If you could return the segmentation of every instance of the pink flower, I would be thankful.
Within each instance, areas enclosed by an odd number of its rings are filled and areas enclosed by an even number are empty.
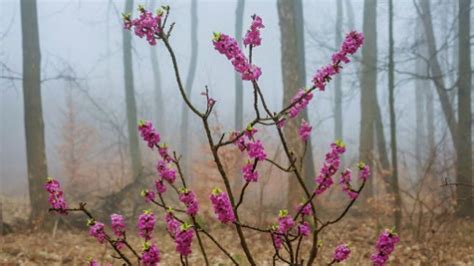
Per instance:
[[[258,80],[261,74],[261,69],[255,65],[251,65],[249,61],[240,49],[235,39],[225,34],[219,33],[214,33],[213,43],[216,50],[220,53],[226,56],[228,60],[230,60],[236,71],[241,74],[241,78],[244,80]]]
[[[246,144],[245,140],[242,135],[239,138],[239,132],[232,132],[230,136],[230,139],[234,141],[232,142],[240,151],[244,151],[246,148]]]
[[[266,154],[263,145],[260,140],[255,140],[257,141],[252,141],[248,143],[247,144],[247,148],[248,154],[250,158],[254,159],[254,158],[258,160],[263,161],[266,159]]]
[[[253,47],[257,47],[261,44],[260,29],[264,28],[264,26],[260,17],[256,15],[253,15],[252,18],[253,20],[249,30],[247,32],[243,41],[243,42],[245,46],[250,45]]]
[[[141,192],[141,196],[144,197],[146,202],[149,203],[154,201],[155,199],[155,194],[153,190],[146,189]]]
[[[145,242],[143,251],[142,252],[140,260],[142,265],[147,266],[153,266],[157,265],[160,261],[160,252],[155,243],[151,244],[151,245],[147,242]]]
[[[250,125],[248,125],[244,132],[244,134],[249,140],[253,140],[254,136],[258,131],[258,130]]]
[[[155,224],[155,217],[151,211],[147,210],[141,214],[138,218],[137,228],[139,229],[139,235],[145,239],[147,241],[151,239]]]
[[[340,70],[342,68],[341,63],[349,63],[350,59],[346,56],[355,53],[360,47],[363,44],[364,40],[363,34],[353,31],[346,35],[346,37],[339,51],[332,55],[332,63],[325,66],[316,71],[316,72],[312,80],[314,86],[323,92],[328,81],[330,81],[332,76],[336,75]]]
[[[161,144],[163,145],[158,145],[158,150],[159,154],[164,161],[170,163],[172,159],[170,155],[168,153],[168,146],[167,148],[166,144]]]
[[[333,258],[335,262],[341,262],[347,259],[349,256],[351,252],[351,251],[348,245],[346,244],[342,244],[337,246],[334,252]]]
[[[385,265],[389,258],[389,255],[394,251],[395,247],[395,246],[400,240],[400,239],[396,233],[391,230],[386,229],[379,237],[376,244],[376,249],[374,253],[372,254],[371,259],[373,263],[374,266],[381,266]]]
[[[303,119],[299,129],[299,134],[300,138],[304,141],[307,141],[310,136],[312,128],[308,122],[307,122]]]
[[[299,234],[304,235],[302,236],[306,236],[310,235],[311,231],[310,227],[308,223],[309,222],[304,221],[298,224],[298,230]]]
[[[158,162],[156,168],[159,175],[159,176],[167,181],[172,184],[175,182],[176,178],[176,170],[172,168],[170,168],[166,162],[167,161],[161,160],[159,161]]]
[[[167,229],[168,231],[171,235],[174,238],[181,225],[181,223],[177,220],[175,218],[172,212],[173,211],[168,211],[165,217],[165,220],[167,225]]]
[[[111,226],[114,233],[117,237],[122,237],[124,236],[125,228],[124,216],[117,214],[113,214],[110,216],[111,222]]]
[[[308,203],[305,205],[303,205],[307,202],[305,202],[301,203],[298,207],[297,205],[297,211],[300,211],[301,209],[301,214],[304,216],[308,216],[312,215],[312,208],[310,203]]]
[[[250,161],[242,168],[243,177],[246,181],[247,182],[257,182],[258,178],[258,172],[253,170],[254,166]]]
[[[219,189],[215,188],[209,197],[213,206],[215,214],[216,214],[218,219],[223,223],[235,222],[235,217],[233,209],[230,201],[227,194]]]
[[[191,226],[185,223],[181,225],[180,229],[176,234],[175,238],[176,246],[176,251],[182,256],[187,256],[192,253],[192,251],[191,246],[194,235],[194,230],[191,229]]]
[[[165,190],[167,189],[165,184],[164,183],[162,179],[160,180],[156,180],[155,183],[155,187],[157,191],[160,194],[162,194],[167,191]]]
[[[61,214],[67,214],[67,207],[68,207],[63,195],[63,191],[61,190],[60,183],[56,180],[50,177],[48,177],[44,187],[49,194],[48,200],[50,204],[53,209]]]
[[[300,89],[296,94],[297,95],[293,96],[290,102],[294,105],[289,109],[288,114],[290,118],[294,118],[295,117],[305,108],[306,108],[313,96],[312,92],[309,92],[304,89]]]
[[[281,235],[276,233],[272,233],[271,235],[273,244],[275,249],[279,250],[280,248],[281,250],[282,242],[282,237]]]
[[[179,200],[186,205],[187,209],[186,211],[188,215],[195,216],[197,213],[199,209],[199,205],[196,196],[194,192],[188,189],[184,188],[181,192],[179,196]]]
[[[143,139],[147,142],[149,147],[153,149],[160,141],[160,136],[155,129],[150,121],[148,121],[140,120],[139,123],[138,128]]]
[[[90,226],[89,230],[89,234],[97,239],[100,244],[104,243],[106,236],[104,229],[104,224],[93,220],[89,220],[88,223],[89,227]]]
[[[337,141],[331,144],[331,150],[328,154],[327,152],[325,162],[316,179],[316,182],[318,185],[315,192],[318,195],[322,193],[328,189],[333,183],[332,177],[337,171],[339,167],[340,161],[340,157],[345,151],[345,147],[344,143],[340,141]]]
[[[370,169],[370,167],[363,162],[361,162],[358,164],[359,172],[359,179],[366,181],[371,174]]]
[[[278,226],[278,230],[280,233],[287,234],[290,229],[295,225],[295,223],[292,217],[289,215],[287,210],[281,210],[279,211]]]
[[[141,38],[145,37],[150,45],[156,45],[156,36],[161,30],[161,21],[162,11],[157,16],[153,16],[152,12],[147,11],[143,8],[140,8],[141,15],[138,18],[131,20],[129,15],[124,16],[124,28],[128,30],[134,29],[134,33]]]
[[[343,190],[349,197],[349,198],[353,200],[357,198],[359,194],[358,195],[357,191],[353,190],[350,183],[352,179],[352,171],[351,173],[350,169],[345,169],[341,174],[340,180],[339,184],[341,184],[343,188]]]

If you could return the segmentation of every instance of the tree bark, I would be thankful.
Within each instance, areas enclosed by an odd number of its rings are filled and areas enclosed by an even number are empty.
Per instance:
[[[152,69],[153,76],[154,98],[154,120],[156,124],[155,126],[158,131],[162,135],[166,135],[166,126],[164,126],[165,120],[164,122],[165,113],[161,80],[161,77],[157,52],[157,47],[153,46],[150,46],[150,57]],[[155,7],[155,1],[151,1],[150,8],[152,11]]]
[[[341,140],[343,139],[343,128],[342,105],[342,80],[341,73],[334,78],[334,121],[334,128],[335,138]],[[336,0],[336,16],[335,39],[335,47],[340,47],[342,40],[342,12],[343,14],[342,0]]]
[[[296,84],[300,88],[306,86],[306,71],[305,48],[304,25],[303,1],[295,1],[296,23],[296,27],[298,50],[298,63],[299,61],[298,69],[299,73],[302,77],[302,83]],[[305,184],[309,186],[314,183],[315,170],[314,163],[312,145],[312,139],[313,138],[309,137],[307,143],[306,154],[304,158],[303,167],[303,175],[305,178]],[[309,115],[307,109],[302,110],[302,118],[309,122]]]
[[[304,82],[303,76],[300,70],[301,66],[300,58],[301,54],[299,51],[300,47],[298,41],[296,11],[295,1],[289,0],[278,0],[277,4],[281,37],[281,65],[283,81],[283,106],[289,104],[292,97],[293,97]],[[304,146],[298,135],[298,129],[302,119],[303,118],[299,117],[286,122],[284,129],[284,134],[287,139],[290,148],[296,156],[301,156]],[[299,196],[303,192],[297,181],[295,176],[290,176],[289,178],[287,207],[292,209],[297,200],[301,200]]]
[[[45,150],[45,138],[42,105],[41,86],[41,59],[37,10],[37,2],[33,0],[20,1],[22,36],[23,62],[23,86],[24,108],[24,118],[26,145],[27,167],[29,195],[31,209],[30,220],[34,226],[46,226],[45,222],[48,212],[48,207],[47,194],[42,187],[48,174],[47,161]]]
[[[394,92],[395,88],[395,77],[394,48],[393,25],[393,0],[389,0],[389,51],[388,74],[389,105],[390,112],[390,126],[391,150],[392,176],[390,185],[395,197],[395,227],[399,230],[401,229],[402,211],[401,213],[402,205],[401,198],[399,190],[398,171],[397,144],[396,125],[395,102]]]
[[[142,164],[142,160],[139,145],[137,125],[138,121],[134,85],[133,65],[132,54],[132,33],[127,30],[123,30],[122,38],[123,40],[123,59],[124,75],[125,89],[126,111],[128,129],[129,147],[133,178],[136,180],[141,177]],[[125,13],[131,13],[133,8],[133,0],[126,0],[125,5]]]
[[[185,84],[186,94],[191,97],[193,82],[194,82],[197,64],[198,49],[197,30],[198,25],[197,8],[197,0],[191,0],[191,58],[187,76]],[[183,164],[183,168],[186,176],[186,172],[189,168],[190,161],[191,155],[191,143],[193,143],[189,141],[190,136],[189,131],[189,110],[184,102],[182,105],[181,130],[181,149],[184,163]]]
[[[361,118],[359,152],[360,160],[365,162],[369,167],[373,169],[373,157],[374,139],[375,109],[374,105],[377,79],[377,71],[376,67],[377,61],[377,45],[376,41],[377,37],[376,28],[376,0],[365,0],[364,2],[363,31],[365,35],[365,43],[362,49],[362,54],[361,85]],[[373,196],[373,179],[370,177],[362,195],[364,199]]]
[[[241,130],[244,128],[243,121],[243,83],[241,78],[239,74],[235,73],[234,76],[234,80],[236,96],[235,109],[235,122],[234,126],[235,130]],[[240,47],[241,47],[242,34],[243,30],[243,19],[245,3],[245,0],[238,0],[237,3],[236,12],[235,35]]]
[[[471,0],[459,0],[459,44],[458,69],[459,73],[458,92],[458,114],[457,147],[456,151],[457,157],[456,167],[457,177],[457,183],[466,185],[457,186],[457,214],[462,217],[470,216],[474,216],[473,195],[472,187],[473,183],[472,158],[472,111],[471,102],[472,86],[471,81],[472,75],[471,58],[470,35],[470,18]]]

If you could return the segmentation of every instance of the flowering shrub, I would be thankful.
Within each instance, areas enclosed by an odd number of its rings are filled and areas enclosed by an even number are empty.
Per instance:
[[[209,198],[216,217],[229,230],[235,230],[239,238],[240,245],[248,264],[257,265],[242,230],[248,230],[267,235],[274,250],[273,260],[293,265],[313,264],[317,257],[319,248],[318,237],[325,228],[340,221],[347,213],[358,197],[370,175],[370,168],[362,162],[358,164],[360,186],[354,187],[352,183],[352,173],[349,168],[342,171],[339,182],[342,191],[348,195],[349,201],[343,212],[333,219],[324,222],[317,218],[315,198],[323,193],[332,186],[341,162],[340,157],[347,149],[341,140],[331,144],[323,165],[315,179],[313,187],[306,185],[298,162],[302,162],[304,156],[293,153],[282,131],[286,120],[296,118],[312,99],[314,89],[324,91],[326,84],[342,69],[342,65],[350,62],[349,55],[356,53],[364,41],[363,35],[355,31],[348,33],[339,51],[333,54],[331,63],[316,71],[312,80],[313,84],[311,88],[300,89],[287,106],[276,112],[269,109],[258,83],[262,70],[252,62],[252,49],[262,44],[261,31],[264,27],[263,19],[253,14],[251,25],[243,40],[243,44],[249,50],[248,56],[239,48],[238,41],[232,37],[223,33],[215,33],[212,42],[217,52],[224,55],[231,63],[242,79],[250,81],[253,86],[255,117],[244,130],[224,134],[217,140],[212,136],[208,119],[216,103],[207,90],[201,94],[206,98],[206,109],[201,111],[193,105],[186,94],[182,83],[175,54],[169,41],[173,25],[166,27],[170,7],[164,6],[154,14],[140,6],[140,18],[132,19],[130,15],[124,15],[124,29],[133,31],[140,38],[145,37],[150,46],[162,41],[172,60],[179,91],[184,101],[194,114],[202,120],[211,153],[221,176],[224,188],[216,188],[210,191]],[[106,224],[96,220],[86,207],[86,203],[80,203],[78,208],[68,208],[58,181],[49,177],[44,187],[49,194],[50,210],[63,215],[76,211],[84,213],[88,218],[89,233],[101,243],[109,243],[125,264],[157,265],[160,261],[159,240],[154,238],[156,219],[163,214],[168,234],[175,242],[177,252],[183,265],[189,264],[187,258],[193,251],[193,243],[195,239],[207,266],[210,262],[201,238],[206,236],[234,264],[240,264],[208,229],[204,228],[201,224],[198,201],[196,195],[186,184],[181,168],[179,156],[170,152],[151,122],[141,120],[137,126],[140,134],[151,150],[157,149],[159,158],[156,167],[158,177],[154,183],[154,188],[147,188],[142,191],[142,195],[147,203],[156,205],[160,210],[155,214],[149,209],[138,216],[136,227],[139,235],[143,240],[143,248],[138,252],[127,240],[125,218],[118,214],[112,214],[109,219],[113,236],[107,233]],[[258,182],[258,165],[265,163],[270,163],[295,177],[304,192],[305,199],[293,210],[280,210],[274,225],[262,228],[244,223],[239,216],[239,209],[245,197],[246,188],[253,183]],[[223,147],[233,144],[241,152],[246,154],[248,158],[241,171],[245,182],[239,194],[231,189],[228,173],[224,170],[223,163],[218,151]],[[264,144],[258,137],[257,125],[266,126],[275,126],[280,140],[284,145],[288,165],[282,165],[267,158]],[[374,265],[384,265],[400,238],[392,231],[385,231],[380,236],[376,244],[376,249],[371,258]],[[341,244],[334,249],[333,259],[329,264],[339,263],[349,258],[351,251],[347,244]],[[298,129],[301,140],[306,143],[313,127],[304,120]],[[169,206],[162,195],[168,191],[176,192],[181,206]],[[304,237],[311,241],[311,246],[308,254],[302,254],[301,244]],[[122,251],[127,248],[134,257],[130,258]],[[89,265],[98,265],[95,259],[89,259]],[[260,113],[259,101],[263,107],[264,114]]]

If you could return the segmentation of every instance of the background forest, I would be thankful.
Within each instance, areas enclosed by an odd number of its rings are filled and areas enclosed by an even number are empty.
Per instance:
[[[315,92],[313,102],[300,118],[309,122],[313,127],[303,167],[307,182],[312,182],[319,171],[330,143],[339,138],[346,143],[347,151],[342,159],[342,164],[354,166],[361,160],[370,165],[373,174],[361,199],[342,222],[331,229],[322,241],[322,258],[331,257],[331,246],[346,238],[355,247],[349,265],[366,264],[376,235],[387,225],[396,227],[402,240],[391,260],[392,265],[474,265],[473,143],[473,101],[472,56],[474,19],[471,14],[474,4],[469,0],[303,0],[184,0],[180,1],[130,0],[0,0],[0,264],[48,265],[57,264],[82,265],[88,255],[113,263],[110,248],[100,247],[86,234],[83,218],[73,215],[67,219],[48,215],[47,193],[42,189],[46,176],[53,176],[61,181],[69,202],[87,201],[94,211],[105,217],[118,208],[129,218],[147,208],[139,192],[154,182],[156,157],[139,138],[137,123],[140,119],[151,120],[167,144],[182,155],[183,170],[208,216],[212,216],[207,198],[212,185],[221,183],[201,125],[183,103],[175,83],[173,67],[162,43],[152,46],[123,29],[122,12],[137,15],[136,5],[143,4],[148,10],[170,4],[174,25],[172,42],[181,68],[184,84],[191,101],[200,103],[206,85],[217,104],[210,120],[214,135],[244,129],[253,116],[253,95],[250,83],[243,82],[223,56],[218,55],[212,45],[213,31],[226,32],[240,40],[249,26],[251,15],[256,14],[263,18],[262,47],[252,56],[262,69],[259,83],[271,109],[277,110],[288,104],[297,90],[309,84],[314,71],[329,60],[349,31],[356,30],[365,34],[364,47],[323,92]],[[290,208],[300,197],[286,175],[268,164],[261,167],[259,183],[248,188],[244,218],[261,225],[270,224],[282,207]],[[226,170],[231,173],[232,187],[242,187],[240,168],[244,159],[234,148],[221,151]],[[329,217],[342,209],[345,198],[333,189],[317,199],[321,217]],[[284,161],[283,149],[277,138],[264,128],[261,133],[268,156],[275,161]],[[271,264],[264,259],[271,255],[268,239],[252,236],[254,250],[262,264]],[[163,261],[169,265],[179,264],[170,240],[162,240]],[[298,123],[291,123],[285,130],[289,142],[298,147]],[[221,240],[238,253],[239,248],[232,234],[223,234]],[[190,263],[200,265],[199,252],[190,255]],[[225,262],[215,250],[215,263]],[[170,196],[170,202],[179,200]]]

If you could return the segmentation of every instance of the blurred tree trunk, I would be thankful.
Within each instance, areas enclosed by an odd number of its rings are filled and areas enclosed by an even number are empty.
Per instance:
[[[243,83],[240,75],[235,72],[234,77],[235,90],[236,94],[235,111],[235,122],[234,126],[235,130],[241,130],[244,128],[243,121]],[[236,13],[235,34],[237,42],[242,49],[241,44],[243,28],[243,18],[244,14],[245,0],[238,0],[237,3]]]
[[[123,30],[122,40],[123,38],[123,61],[124,73],[125,91],[126,109],[129,143],[129,149],[131,158],[131,162],[133,178],[136,180],[141,176],[142,160],[139,145],[137,125],[138,121],[137,116],[137,110],[135,97],[133,69],[132,52],[132,33],[127,30]],[[132,13],[133,5],[133,0],[126,0],[124,13]]]
[[[415,144],[415,156],[417,176],[420,176],[423,172],[426,148],[425,150],[427,142],[425,141],[427,136],[425,118],[428,106],[424,106],[427,104],[427,93],[430,89],[429,82],[423,79],[417,79],[415,82]],[[415,48],[419,56],[416,60],[415,65],[415,72],[417,75],[424,76],[428,73],[427,65],[422,58],[428,58],[428,55],[425,44],[426,40],[423,33],[421,21],[417,20],[415,31],[417,38],[417,43]]]
[[[399,231],[401,228],[402,215],[401,211],[402,205],[401,198],[399,190],[398,171],[397,144],[396,125],[395,102],[394,94],[395,86],[395,76],[394,49],[393,24],[393,0],[389,0],[389,51],[388,74],[389,105],[390,112],[390,127],[391,149],[392,175],[391,182],[390,181],[391,190],[394,194],[395,198],[395,226]]]
[[[346,13],[347,19],[347,26],[349,29],[350,30],[354,30],[355,24],[355,20],[354,11],[351,0],[346,0],[345,2],[346,8],[344,9],[348,12]]]
[[[48,174],[47,161],[45,150],[45,140],[41,91],[41,58],[37,11],[37,4],[36,0],[25,0],[20,2],[22,35],[23,63],[23,81],[24,115],[27,164],[29,194],[31,210],[30,217],[30,222],[35,226],[45,226],[51,223],[45,223],[46,219],[48,211],[48,205],[47,194],[42,187]]]
[[[377,68],[376,70],[377,58],[377,48],[376,17],[376,0],[364,0],[363,31],[365,35],[365,43],[362,49],[362,67],[360,75],[361,99],[361,115],[359,152],[360,160],[363,161],[373,169],[374,128],[375,116],[375,107],[374,105],[376,98]],[[362,194],[365,200],[373,195],[373,178],[369,178],[366,188]]]
[[[195,77],[196,70],[197,64],[198,48],[197,31],[198,24],[197,9],[197,0],[192,0],[191,3],[191,58],[187,76],[185,86],[187,97],[191,97],[192,88]],[[182,105],[182,112],[180,133],[181,135],[181,143],[182,147],[181,149],[184,162],[183,163],[183,167],[186,176],[189,167],[191,155],[191,144],[189,130],[189,110],[186,104],[184,102]]]
[[[336,139],[343,140],[343,128],[342,105],[342,80],[341,73],[334,78],[334,122],[334,131]],[[342,0],[336,0],[336,16],[335,39],[335,49],[341,45],[343,32],[342,27],[342,23],[343,19],[342,14],[343,13]]]
[[[166,126],[164,126],[165,120],[164,121],[165,113],[161,80],[157,50],[158,47],[154,46],[150,46],[150,57],[152,69],[153,76],[154,98],[154,120],[156,124],[156,128],[161,135],[166,135]],[[156,1],[151,1],[150,6],[150,10],[154,10]]]
[[[302,83],[294,84],[301,88],[306,86],[306,76],[305,53],[304,23],[303,1],[295,1],[296,23],[296,27],[298,50],[298,63],[299,61],[298,70],[300,75],[302,75]],[[314,166],[313,154],[312,145],[312,139],[313,138],[309,137],[307,143],[307,147],[303,165],[303,175],[305,178],[305,182],[307,186],[311,186],[314,182],[315,171]],[[310,123],[308,112],[306,107],[302,112],[302,118]]]
[[[296,1],[288,0],[278,0],[277,4],[281,37],[281,64],[283,83],[283,106],[289,105],[291,99],[302,86],[304,83],[304,78],[300,69],[300,59],[301,53],[299,52],[300,46],[298,42],[297,24]],[[298,129],[302,118],[299,117],[294,119],[288,120],[283,130],[289,146],[295,155],[301,155],[304,147],[302,142],[298,136]],[[294,175],[289,178],[287,207],[292,209],[297,200],[301,200],[302,191]]]
[[[419,3],[420,3],[421,11],[420,16],[424,27],[426,40],[425,44],[427,45],[429,54],[429,60],[430,71],[437,93],[439,97],[443,113],[447,122],[450,133],[454,143],[456,140],[457,122],[453,108],[450,99],[448,95],[443,77],[443,74],[438,60],[436,42],[433,28],[430,7],[430,2],[427,0],[420,0]]]
[[[458,69],[459,73],[458,92],[458,116],[457,147],[457,161],[456,165],[457,183],[466,185],[457,185],[457,214],[462,217],[467,216],[473,216],[474,212],[472,187],[473,183],[472,158],[472,115],[471,98],[472,90],[471,86],[472,70],[471,64],[470,29],[471,24],[470,20],[471,0],[459,0],[459,44]]]

